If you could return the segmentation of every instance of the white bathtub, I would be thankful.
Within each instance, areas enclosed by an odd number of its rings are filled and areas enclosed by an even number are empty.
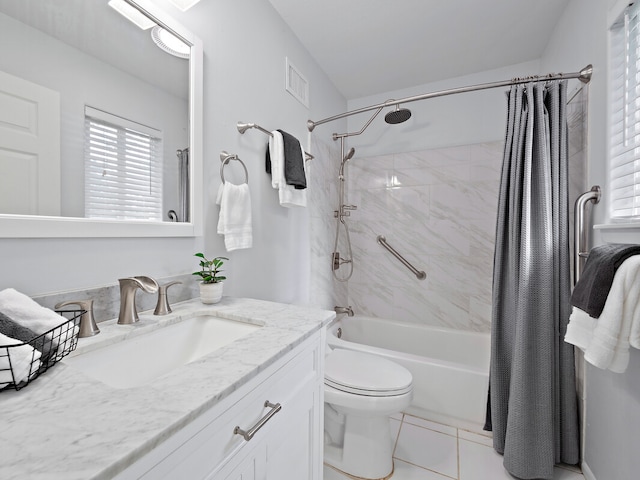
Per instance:
[[[461,331],[452,329],[426,326],[409,323],[363,316],[348,317],[344,316],[329,327],[328,344],[331,348],[342,348],[378,354],[406,367],[413,374],[414,388],[414,401],[406,412],[427,419],[465,429],[480,430],[484,424],[486,408],[490,350],[490,334]],[[338,339],[339,328],[341,335]]]

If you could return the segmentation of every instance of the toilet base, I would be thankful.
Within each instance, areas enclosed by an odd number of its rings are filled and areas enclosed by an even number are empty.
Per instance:
[[[336,467],[330,464],[325,461],[323,464],[325,468],[330,468],[338,472],[344,476],[354,480],[371,480],[369,479],[364,479],[363,477],[359,477],[355,476],[343,471]],[[387,480],[391,479],[394,473],[394,468],[391,473],[387,476],[380,479],[375,479],[378,480]]]
[[[372,480],[388,479],[393,473],[393,449],[388,416],[363,417],[347,414],[344,432],[343,446],[325,445],[324,459],[326,464],[354,478]]]

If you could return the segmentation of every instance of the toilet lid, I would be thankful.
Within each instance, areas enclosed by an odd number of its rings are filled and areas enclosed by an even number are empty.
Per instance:
[[[384,396],[399,395],[409,392],[412,387],[412,374],[402,366],[378,356],[348,350],[336,349],[325,358],[325,384],[342,391],[369,396]]]

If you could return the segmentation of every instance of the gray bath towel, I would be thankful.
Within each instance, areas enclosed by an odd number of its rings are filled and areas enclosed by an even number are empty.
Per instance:
[[[21,325],[14,321],[2,312],[0,312],[0,333],[24,343],[31,343],[32,346],[41,352],[41,361],[43,362],[50,357],[51,350],[51,342],[43,337],[36,342],[32,342],[38,335],[28,328]]]
[[[281,130],[277,130],[283,135],[284,149],[284,172],[286,183],[293,186],[297,189],[303,189],[307,188],[304,166],[304,160],[300,143],[295,137]]]
[[[622,263],[631,256],[640,254],[640,245],[630,244],[607,244],[591,249],[581,277],[575,287],[571,299],[572,305],[584,311],[594,318],[598,318],[602,312],[616,272]]]

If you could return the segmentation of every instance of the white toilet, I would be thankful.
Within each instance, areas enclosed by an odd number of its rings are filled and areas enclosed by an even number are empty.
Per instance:
[[[335,349],[326,356],[324,384],[325,404],[325,446],[324,460],[326,464],[352,476],[367,479],[386,479],[393,471],[392,451],[393,447],[388,416],[406,409],[411,403],[413,390],[411,373],[405,368],[393,362],[374,355],[342,349]]]

